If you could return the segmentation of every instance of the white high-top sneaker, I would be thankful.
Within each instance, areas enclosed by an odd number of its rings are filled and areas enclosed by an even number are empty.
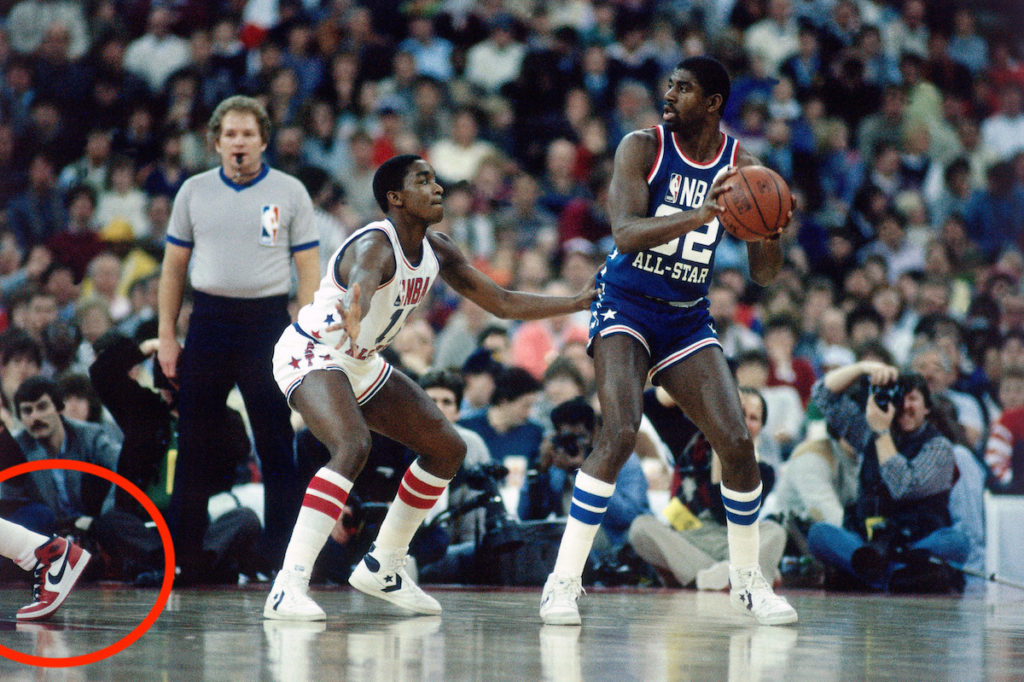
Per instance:
[[[349,579],[349,584],[367,595],[376,597],[417,613],[428,615],[436,615],[443,612],[439,602],[425,593],[414,581],[406,569],[407,552],[403,550],[383,551],[372,546],[353,571]]]
[[[549,625],[580,625],[581,621],[578,605],[578,600],[583,591],[580,577],[568,578],[551,573],[546,581],[543,589],[540,610],[540,615],[543,622]]]
[[[763,576],[759,566],[741,569],[730,566],[729,573],[731,586],[730,600],[734,608],[750,615],[763,625],[778,625],[795,623],[798,618],[796,611],[785,598],[774,594],[771,586]]]
[[[293,571],[287,570],[281,570],[277,575],[272,588],[265,604],[263,614],[265,618],[279,620],[306,621],[326,620],[326,613],[308,596],[309,578]]]

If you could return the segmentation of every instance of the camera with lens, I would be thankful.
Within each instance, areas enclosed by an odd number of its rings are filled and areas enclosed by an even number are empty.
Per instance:
[[[458,476],[466,486],[479,492],[455,508],[442,513],[435,519],[434,524],[452,524],[465,515],[477,509],[484,509],[484,532],[478,541],[478,547],[497,552],[505,552],[517,549],[523,542],[519,522],[508,513],[500,491],[500,485],[509,472],[506,467],[495,463],[485,463],[465,469]]]
[[[887,384],[881,385],[871,384],[869,390],[879,408],[883,410],[887,410],[890,404],[894,404],[898,410],[902,404],[904,393],[904,389],[903,382],[897,378],[897,381]]]
[[[884,578],[891,562],[898,560],[910,543],[910,534],[909,529],[883,520],[873,525],[871,531],[871,539],[864,545],[855,550],[851,558],[851,564],[855,572],[870,582],[876,582]]]
[[[570,457],[590,454],[584,450],[587,437],[574,433],[556,433],[551,440],[553,448],[562,450]]]

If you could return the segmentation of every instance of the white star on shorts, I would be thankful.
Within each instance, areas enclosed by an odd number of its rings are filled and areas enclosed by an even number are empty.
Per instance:
[[[610,310],[601,313],[604,322],[614,318],[618,311]]]

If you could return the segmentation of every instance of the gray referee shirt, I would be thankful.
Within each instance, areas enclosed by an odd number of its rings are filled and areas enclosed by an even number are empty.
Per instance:
[[[258,176],[249,184],[237,185],[228,178],[220,167],[193,176],[185,182],[175,198],[167,234],[167,242],[192,250],[190,265],[190,280],[194,289],[211,295],[239,298],[259,298],[288,294],[291,283],[291,254],[318,246],[318,237],[310,196],[299,180],[264,164]]]

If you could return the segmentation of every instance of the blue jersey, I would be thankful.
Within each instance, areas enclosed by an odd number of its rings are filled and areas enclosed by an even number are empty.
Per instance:
[[[714,252],[724,232],[717,217],[710,222],[668,243],[633,253],[623,254],[614,249],[607,258],[606,265],[599,274],[598,283],[668,301],[694,301],[707,295],[714,263]],[[738,144],[735,138],[722,133],[722,143],[714,159],[703,164],[688,159],[681,150],[674,135],[663,124],[654,128],[659,144],[657,157],[647,176],[649,191],[647,216],[663,216],[701,206],[717,174],[727,165],[734,165]]]

